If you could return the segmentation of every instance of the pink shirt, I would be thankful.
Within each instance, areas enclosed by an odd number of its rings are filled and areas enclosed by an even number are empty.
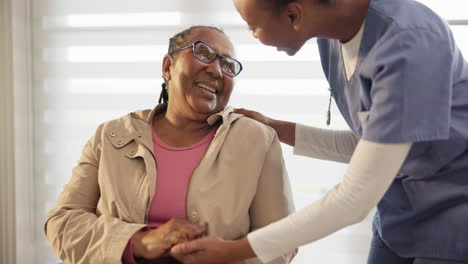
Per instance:
[[[155,193],[149,210],[147,223],[150,228],[156,228],[173,218],[187,219],[186,208],[187,193],[191,176],[203,157],[212,141],[216,132],[215,127],[206,137],[199,142],[189,147],[172,147],[163,142],[156,134],[153,129],[153,141],[157,167],[157,175]],[[124,254],[124,259],[126,263],[136,263],[133,254],[131,245],[132,238],[126,248]]]

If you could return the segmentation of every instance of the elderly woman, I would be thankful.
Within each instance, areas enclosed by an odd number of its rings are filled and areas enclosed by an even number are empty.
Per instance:
[[[234,59],[234,48],[227,36],[218,28],[198,26],[185,30],[171,38],[168,53],[163,59],[162,73],[165,80],[159,106],[152,110],[138,111],[102,124],[85,146],[80,159],[54,208],[49,212],[45,226],[45,232],[56,254],[67,263],[178,263],[168,253],[173,245],[202,236],[206,233],[230,240],[239,238],[254,230],[287,216],[293,209],[288,182],[279,141],[273,129],[253,120],[232,112],[232,108],[226,108],[234,85],[234,79],[242,70],[241,63]],[[288,263],[295,251],[275,259],[275,263]],[[258,259],[250,259],[242,263],[260,263]]]

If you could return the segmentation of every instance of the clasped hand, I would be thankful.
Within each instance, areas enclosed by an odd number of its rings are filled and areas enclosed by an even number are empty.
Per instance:
[[[143,258],[149,260],[163,257],[170,256],[185,264],[220,264],[230,262],[231,259],[230,252],[233,253],[230,247],[230,241],[226,241],[216,237],[210,236],[206,236],[207,232],[206,225],[197,225],[181,219],[172,219],[156,229],[149,231],[139,231],[134,235],[132,247],[134,256]]]
[[[185,242],[178,244],[171,248],[170,254],[179,261],[185,264],[221,264],[228,263],[242,259],[237,257],[235,243],[236,242],[232,241],[223,240],[217,237],[211,236],[206,236],[189,242]]]
[[[166,256],[169,256],[170,249],[176,244],[192,240],[206,235],[206,226],[194,224],[182,219],[172,219],[156,229],[148,231],[140,231],[136,233],[133,239],[132,248],[134,256],[146,259],[155,259]]]

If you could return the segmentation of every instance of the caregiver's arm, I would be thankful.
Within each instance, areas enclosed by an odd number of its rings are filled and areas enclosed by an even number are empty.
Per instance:
[[[255,253],[263,262],[267,262],[283,252],[312,242],[324,237],[342,228],[362,221],[381,199],[400,169],[411,147],[412,143],[392,144],[383,144],[360,140],[352,157],[342,182],[329,191],[323,198],[300,211],[264,228],[251,233],[247,236],[250,244]]]
[[[290,122],[272,119],[258,112],[244,109],[236,109],[235,112],[250,117],[271,127],[276,131],[281,142],[294,147],[294,154],[325,160],[329,160],[344,163],[348,163],[353,153],[359,139],[355,134],[350,131],[342,130],[335,130],[316,128]]]
[[[300,124],[296,124],[294,154],[318,159],[335,161],[343,163],[349,163],[357,145],[359,138],[352,132],[348,130],[332,130],[306,126]]]
[[[412,143],[392,144],[383,144],[360,140],[352,157],[342,182],[329,191],[322,199],[299,211],[279,221],[248,234],[248,244],[245,238],[230,242],[225,241],[216,243],[212,240],[206,239],[187,243],[172,249],[176,253],[186,253],[199,250],[200,253],[193,255],[187,263],[220,263],[241,260],[249,251],[253,251],[260,260],[265,263],[297,247],[313,242],[349,225],[357,223],[364,219],[380,200],[392,182],[403,163],[411,147]],[[212,251],[217,258],[225,255],[225,259],[210,260]]]

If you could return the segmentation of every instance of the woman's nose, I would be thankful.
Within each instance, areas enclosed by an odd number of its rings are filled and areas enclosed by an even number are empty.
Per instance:
[[[220,61],[217,57],[217,59],[211,63],[207,65],[207,71],[210,75],[211,77],[216,78],[221,78],[223,74],[221,68]]]

